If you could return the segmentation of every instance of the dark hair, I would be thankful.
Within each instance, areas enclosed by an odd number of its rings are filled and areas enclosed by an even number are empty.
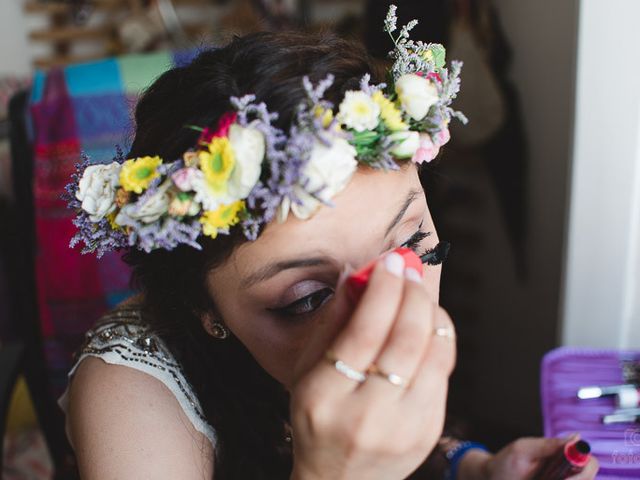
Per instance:
[[[233,335],[223,341],[214,339],[205,332],[198,313],[215,310],[205,286],[207,272],[225,260],[244,239],[240,229],[233,229],[230,236],[220,236],[215,240],[201,239],[202,251],[184,245],[172,251],[157,250],[149,254],[132,249],[124,258],[133,268],[132,285],[143,293],[145,310],[152,326],[165,341],[181,365],[201,404],[206,418],[216,431],[218,442],[215,461],[215,479],[283,479],[289,477],[292,463],[290,445],[286,442],[284,425],[288,418],[288,395],[282,386],[261,368],[239,340]],[[278,126],[288,129],[297,106],[304,97],[302,79],[306,74],[314,83],[332,73],[336,81],[325,97],[337,104],[346,90],[357,88],[361,77],[366,73],[375,74],[375,67],[362,47],[328,34],[276,33],[258,33],[234,39],[227,47],[203,51],[188,65],[167,71],[154,82],[140,99],[135,112],[136,132],[128,158],[146,155],[158,155],[164,158],[177,158],[197,141],[198,133],[185,125],[212,126],[224,112],[231,110],[229,97],[252,93],[279,115]]]
[[[144,297],[143,308],[153,329],[162,337],[182,367],[200,402],[207,420],[215,429],[217,436],[215,475],[216,480],[237,479],[272,480],[289,478],[292,464],[291,445],[285,441],[285,424],[289,419],[289,397],[283,386],[261,368],[246,348],[233,334],[223,341],[208,335],[202,326],[200,314],[207,311],[216,313],[216,308],[207,292],[206,274],[226,259],[245,239],[240,228],[213,240],[201,237],[202,251],[184,245],[171,251],[157,250],[150,253],[132,250],[123,257],[133,267],[132,284]],[[189,65],[169,70],[157,79],[140,99],[135,112],[136,133],[128,158],[152,154],[173,160],[196,143],[199,134],[185,125],[211,126],[225,112],[231,109],[229,97],[252,93],[272,110],[279,113],[278,126],[288,129],[297,106],[304,97],[302,79],[306,74],[314,83],[333,73],[335,81],[325,97],[337,105],[347,89],[357,89],[362,75],[371,72],[373,81],[380,82],[376,67],[362,47],[332,35],[292,33],[258,33],[234,39],[227,47],[203,51]]]

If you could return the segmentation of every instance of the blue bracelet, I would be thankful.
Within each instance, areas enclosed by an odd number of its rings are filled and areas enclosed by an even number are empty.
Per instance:
[[[470,450],[477,449],[487,452],[489,452],[488,448],[482,444],[477,442],[466,441],[461,443],[460,443],[450,450],[446,452],[445,456],[449,462],[449,468],[446,477],[447,480],[456,480],[459,464],[465,454]]]

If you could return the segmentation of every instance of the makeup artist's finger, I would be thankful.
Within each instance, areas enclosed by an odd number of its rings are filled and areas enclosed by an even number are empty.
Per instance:
[[[335,358],[339,359],[355,370],[364,372],[375,358],[385,342],[397,313],[402,295],[404,280],[404,259],[398,253],[392,252],[383,257],[376,265],[364,293],[351,317],[329,348]],[[320,362],[313,372],[316,377],[313,381],[318,384],[325,384],[336,394],[351,392],[360,384],[340,374],[330,362]]]
[[[563,448],[565,444],[573,439],[573,437],[567,438],[524,438],[517,440],[521,444],[522,448],[521,451],[526,452],[527,457],[531,460],[541,460],[557,454]]]
[[[372,364],[382,372],[397,374],[408,383],[412,380],[418,368],[433,330],[433,320],[435,305],[429,299],[422,281],[420,273],[412,268],[406,268],[405,273],[406,278],[399,310],[388,337],[380,352]],[[380,392],[395,392],[397,397],[404,395],[403,389],[389,384],[388,380],[379,375],[374,374],[357,390],[365,395]]]
[[[596,478],[597,473],[599,469],[599,462],[595,457],[591,457],[589,462],[581,472],[573,476],[567,478],[567,480],[592,480]]]
[[[353,272],[353,268],[347,264],[343,269],[339,276],[331,303],[328,307],[331,313],[325,316],[323,321],[318,322],[311,334],[308,342],[304,351],[299,358],[294,369],[294,384],[303,375],[324,359],[325,352],[335,338],[339,331],[343,328],[353,311],[353,307],[348,298],[345,283],[349,275]]]

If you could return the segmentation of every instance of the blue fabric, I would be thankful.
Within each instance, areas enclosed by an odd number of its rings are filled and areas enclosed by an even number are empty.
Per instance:
[[[105,93],[109,92],[114,93],[119,93],[123,90],[117,59],[113,58],[94,62],[68,66],[64,71],[69,97],[73,97],[85,95],[95,95],[96,92]]]

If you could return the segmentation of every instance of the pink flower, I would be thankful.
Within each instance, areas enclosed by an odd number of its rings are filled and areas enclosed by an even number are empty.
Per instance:
[[[447,143],[448,143],[451,137],[450,138],[450,133],[449,128],[445,127],[437,133],[435,141],[438,146],[441,147]]]
[[[194,168],[183,168],[178,170],[172,174],[171,178],[173,182],[180,190],[184,192],[191,191],[193,188],[193,181],[197,175],[197,170]]]
[[[236,121],[237,117],[237,112],[226,112],[220,118],[215,131],[211,130],[207,126],[201,134],[198,140],[198,143],[210,143],[213,138],[222,137],[227,137],[229,130],[230,126]]]
[[[421,133],[420,136],[420,146],[412,157],[412,161],[416,163],[421,164],[426,161],[427,163],[431,161],[438,155],[440,147],[433,142],[429,134]]]
[[[431,72],[425,77],[429,80],[435,80],[439,83],[442,83],[442,79],[440,75],[436,72]]]

